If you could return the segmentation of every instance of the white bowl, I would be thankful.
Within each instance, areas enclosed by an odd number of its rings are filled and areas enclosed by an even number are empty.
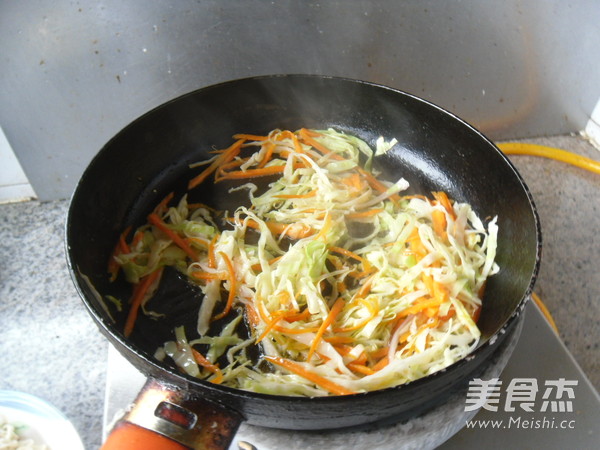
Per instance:
[[[31,439],[38,445],[44,444],[51,450],[60,450],[64,449],[75,450],[84,450],[83,444],[76,430],[70,421],[56,408],[43,400],[29,394],[14,391],[0,390],[0,417],[7,423],[20,427],[20,436]]]

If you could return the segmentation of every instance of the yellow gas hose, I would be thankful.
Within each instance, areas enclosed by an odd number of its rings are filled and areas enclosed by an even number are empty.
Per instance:
[[[506,143],[500,143],[496,144],[501,151],[508,155],[520,155],[539,156],[567,163],[595,173],[600,174],[600,162],[560,149],[535,144],[525,143],[510,142]],[[532,292],[532,298],[555,332],[559,334],[556,324],[551,314],[538,295]]]

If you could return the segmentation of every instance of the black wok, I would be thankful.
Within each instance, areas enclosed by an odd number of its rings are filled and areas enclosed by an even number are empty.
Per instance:
[[[315,76],[282,75],[242,79],[201,89],[171,101],[145,114],[116,135],[94,158],[80,180],[71,201],[66,228],[67,255],[72,278],[93,319],[112,344],[150,380],[137,405],[144,404],[147,392],[160,392],[166,405],[182,401],[185,408],[171,407],[167,413],[154,413],[155,405],[129,418],[131,422],[154,429],[190,446],[203,446],[185,436],[203,427],[185,422],[197,420],[189,410],[200,411],[211,420],[217,412],[222,416],[223,429],[209,436],[218,448],[227,446],[240,420],[262,426],[295,429],[319,429],[352,426],[395,416],[403,420],[434,406],[483,368],[514,324],[533,287],[540,261],[541,241],[539,222],[529,190],[509,160],[482,134],[447,111],[411,95],[385,87],[353,80]],[[127,225],[139,226],[155,205],[170,191],[182,192],[193,173],[187,165],[208,158],[212,149],[226,147],[236,132],[263,134],[275,128],[294,130],[300,128],[332,128],[359,136],[372,145],[379,136],[399,141],[393,150],[377,159],[376,166],[389,179],[407,178],[413,192],[446,191],[451,198],[470,203],[480,218],[498,216],[499,234],[497,262],[502,270],[488,281],[479,323],[483,336],[477,349],[468,357],[437,373],[398,387],[363,394],[317,398],[300,398],[257,394],[219,386],[183,375],[175,367],[152,358],[156,347],[171,339],[173,327],[183,324],[193,326],[199,304],[197,293],[174,274],[170,274],[156,297],[155,307],[170,311],[166,319],[140,318],[132,335],[126,339],[123,333],[124,314],[111,309],[114,323],[97,296],[110,294],[127,299],[130,287],[119,281],[109,284],[106,266],[119,234]],[[203,201],[223,209],[232,208],[243,200],[227,193],[226,189],[206,183],[193,193],[192,201]],[[210,407],[197,406],[207,400]]]

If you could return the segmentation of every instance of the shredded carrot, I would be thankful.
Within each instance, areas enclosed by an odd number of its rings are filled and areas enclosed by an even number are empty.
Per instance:
[[[363,190],[363,186],[361,178],[359,174],[355,172],[345,177],[341,180],[343,184],[354,189],[354,190],[359,191]]]
[[[373,274],[366,279],[358,291],[356,292],[355,297],[356,298],[360,299],[364,299],[368,294],[370,290],[375,274]]]
[[[324,377],[308,370],[301,365],[290,360],[279,357],[265,356],[265,359],[272,363],[280,366],[308,380],[334,394],[339,395],[350,395],[355,393],[355,392],[327,379]]]
[[[162,273],[162,269],[158,269],[144,277],[135,285],[132,296],[130,309],[126,321],[124,328],[124,333],[125,337],[129,337],[133,330],[142,301],[152,285]]]
[[[115,280],[117,276],[119,269],[119,265],[115,258],[121,254],[130,252],[129,246],[126,243],[126,237],[129,233],[131,229],[131,226],[128,226],[119,236],[117,242],[108,262],[108,266],[107,270],[110,275],[110,280],[111,282]]]
[[[209,244],[208,251],[208,266],[213,269],[216,268],[215,244],[219,236],[217,233],[211,240]]]
[[[233,138],[238,140],[241,139],[251,141],[264,141],[269,139],[269,136],[265,136],[249,134],[238,133],[238,134],[233,135]]]
[[[192,189],[200,184],[217,169],[224,164],[230,161],[238,155],[240,151],[242,145],[245,141],[245,139],[239,139],[221,154],[217,157],[214,160],[207,168],[198,175],[188,182],[188,189]]]
[[[380,213],[384,211],[384,209],[382,208],[378,208],[376,209],[368,210],[359,212],[355,212],[347,214],[346,215],[345,217],[351,219],[361,218],[368,217],[379,214]]]
[[[417,260],[419,260],[426,256],[428,252],[426,248],[421,240],[418,230],[419,229],[415,227],[411,233],[411,234],[407,240],[411,249],[414,253]]]
[[[454,220],[456,219],[456,215],[451,203],[446,193],[442,191],[438,191],[440,192],[432,192],[433,195],[436,200],[443,206],[453,219]]]
[[[188,243],[175,232],[168,227],[162,220],[159,216],[152,212],[148,217],[149,222],[154,225],[158,228],[165,234],[178,246],[193,260],[196,261],[198,260],[198,256],[194,249],[191,248]]]
[[[216,181],[220,181],[226,179],[241,179],[250,178],[273,175],[284,172],[286,165],[277,165],[269,166],[261,168],[226,172],[223,176],[219,177]],[[305,164],[299,163],[293,163],[293,169],[303,168]]]
[[[193,357],[197,364],[208,370],[216,375],[215,379],[210,380],[212,383],[219,384],[223,381],[223,375],[221,371],[218,366],[212,363],[201,354],[200,352],[193,348],[191,348]]]
[[[432,222],[434,232],[444,240],[447,240],[447,233],[446,229],[447,225],[446,217],[444,212],[437,209],[432,210]]]
[[[383,357],[388,355],[389,351],[389,346],[388,346],[377,349],[369,354],[370,357],[375,359],[379,359]],[[391,334],[393,335],[393,331]]]
[[[383,194],[388,191],[388,187],[380,181],[367,171],[361,168],[357,168],[358,172],[364,177],[369,185],[374,189]],[[393,194],[389,197],[395,204],[400,200],[400,196],[397,194]]]
[[[276,145],[274,142],[269,142],[264,145],[266,145],[266,149],[265,154],[257,167],[259,169],[263,168],[270,160],[272,156],[273,152],[273,151]]]
[[[285,235],[293,239],[301,239],[310,236],[316,232],[309,226],[302,224],[288,224],[269,221],[265,223],[268,229],[273,233],[279,235]],[[246,219],[246,225],[257,230],[261,228],[258,223],[251,219]]]
[[[294,150],[298,153],[304,153],[304,151],[296,135],[294,134],[292,134],[292,140],[294,148]]]
[[[405,317],[412,314],[416,314],[430,307],[439,307],[440,303],[439,299],[432,298],[424,299],[420,301],[416,302],[411,306],[403,310],[398,313],[398,317]]]
[[[199,270],[198,271],[194,271],[189,274],[194,278],[200,280],[227,280],[229,276],[227,273],[221,272],[207,272]]]
[[[190,237],[186,238],[186,240],[187,242],[200,245],[207,249],[209,248],[210,242],[204,239],[196,237]]]
[[[245,158],[241,159],[237,159],[221,165],[216,169],[215,176],[215,180],[218,180],[228,173],[231,169],[239,167],[248,161],[249,158]]]
[[[372,369],[363,364],[360,364],[355,362],[351,362],[347,364],[347,367],[354,372],[356,372],[365,375],[371,375],[375,373],[376,372]]]
[[[376,372],[382,369],[388,365],[389,363],[389,357],[387,356],[385,356],[376,363],[372,368],[373,371]]]
[[[320,134],[314,133],[304,128],[299,131],[300,139],[305,143],[313,147],[323,154],[334,159],[339,160],[345,159],[340,155],[333,152],[325,146],[313,138],[316,137],[321,136]]]
[[[160,216],[161,215],[167,210],[167,206],[174,196],[174,192],[170,192],[166,197],[162,199],[154,209],[153,212],[154,213]]]
[[[349,336],[341,336],[338,335],[334,336],[329,336],[323,337],[323,341],[324,340],[332,344],[343,344],[352,343],[356,340],[353,337]]]
[[[263,340],[282,318],[285,313],[285,311],[277,311],[271,315],[271,319],[267,324],[267,325],[261,334],[256,340],[256,344]]]
[[[246,312],[246,316],[250,325],[252,325],[252,329],[253,329],[259,324],[260,320],[260,319],[256,310],[252,304],[250,303],[246,303],[245,308]]]
[[[300,312],[293,314],[287,315],[283,318],[289,323],[293,323],[293,322],[306,320],[310,318],[311,314],[307,307],[301,312]]]
[[[331,214],[327,211],[324,221],[324,223],[321,229],[314,238],[316,240],[323,238],[324,238],[331,227],[332,223]]]
[[[334,246],[330,246],[329,249],[334,252],[348,257],[356,260],[362,263],[365,271],[372,271],[372,266],[366,259],[349,250],[340,247]]]
[[[345,303],[344,299],[340,297],[336,301],[329,312],[327,316],[323,321],[312,342],[307,356],[307,361],[310,361],[320,342],[322,337],[326,330],[335,320],[337,316],[342,309],[344,307]]]
[[[237,287],[237,283],[235,271],[231,260],[228,255],[223,252],[219,252],[219,255],[222,257],[226,264],[228,269],[228,280],[230,285],[229,288],[228,299],[224,310],[220,313],[214,316],[211,320],[218,320],[228,315],[232,307],[233,303],[236,293]]]
[[[277,195],[273,196],[276,198],[285,199],[302,199],[315,197],[317,195],[317,191],[313,190],[305,194],[285,194]]]

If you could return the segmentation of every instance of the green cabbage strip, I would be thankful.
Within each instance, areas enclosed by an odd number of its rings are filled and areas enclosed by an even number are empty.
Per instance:
[[[137,231],[144,233],[128,253],[115,256],[127,279],[133,283],[157,268],[168,265],[178,268],[205,293],[198,314],[197,336],[188,341],[182,328],[175,329],[175,340],[167,342],[156,352],[160,359],[168,357],[189,376],[215,380],[213,374],[194,361],[192,347],[221,368],[223,385],[270,394],[317,396],[332,395],[328,382],[357,393],[403,384],[442,369],[471,353],[481,337],[476,324],[485,280],[499,271],[495,258],[498,229],[495,217],[485,225],[468,204],[399,194],[409,187],[403,178],[389,182],[376,179],[370,165],[397,143],[378,139],[376,153],[361,139],[331,130],[272,131],[267,137],[247,137],[242,152],[213,171],[204,183],[230,178],[240,180],[235,190],[248,190],[249,204],[229,213],[227,228],[220,232],[210,208],[188,204],[186,196],[161,214],[163,221],[196,251],[199,259],[192,262],[183,250],[160,231],[146,224]],[[262,355],[290,362],[286,367],[268,364],[251,353],[258,343]],[[262,173],[276,175],[262,194],[255,181]],[[225,327],[213,326],[214,316],[225,314]],[[344,304],[333,318],[332,306],[340,298]],[[232,291],[233,304],[228,314],[226,308]],[[250,331],[249,336],[241,330],[243,320]]]

